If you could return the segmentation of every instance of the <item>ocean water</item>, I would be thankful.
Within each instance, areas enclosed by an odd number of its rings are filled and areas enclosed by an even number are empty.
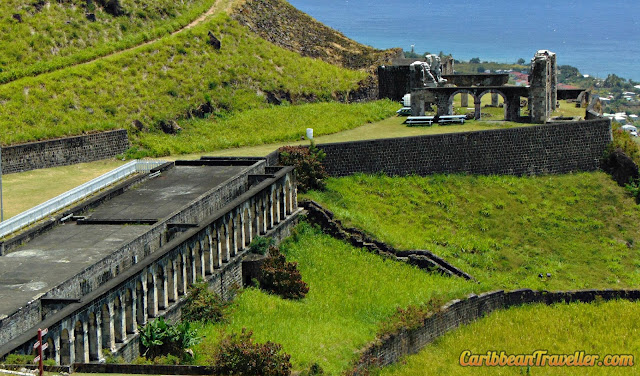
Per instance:
[[[416,53],[430,52],[452,54],[454,58],[465,61],[478,56],[483,61],[513,63],[520,58],[530,61],[537,50],[546,49],[557,53],[559,65],[567,64],[577,67],[581,73],[604,78],[611,73],[640,82],[640,0],[563,0],[535,0],[531,1],[511,0],[495,0],[488,2],[473,0],[428,1],[414,0],[395,1],[373,0],[288,0],[292,5],[356,41],[381,49],[395,47],[411,50],[413,44]]]

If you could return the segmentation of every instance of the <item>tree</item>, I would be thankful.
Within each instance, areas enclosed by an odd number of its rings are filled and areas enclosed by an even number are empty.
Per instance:
[[[479,65],[481,66],[478,66],[477,71],[479,73],[484,73],[486,69],[485,68],[483,65]]]
[[[525,59],[521,58],[519,58],[516,63],[516,64],[520,65],[524,65],[525,63]]]
[[[480,64],[480,58],[478,57],[474,58],[473,58],[469,60],[469,63],[474,64]]]

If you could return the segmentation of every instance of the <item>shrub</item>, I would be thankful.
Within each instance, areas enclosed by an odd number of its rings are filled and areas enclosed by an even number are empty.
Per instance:
[[[260,236],[256,236],[249,246],[249,251],[254,254],[265,255],[271,246],[275,244],[273,238],[269,238]]]
[[[184,357],[184,350],[198,343],[200,339],[198,338],[196,330],[191,327],[188,321],[183,322],[177,325],[168,324],[163,318],[158,318],[148,323],[143,327],[139,328],[140,334],[140,340],[143,354],[146,359],[153,359],[157,357],[168,355],[172,355],[180,357]]]
[[[28,364],[33,364],[33,361],[35,357],[34,355],[18,354],[8,354],[3,362],[5,364],[17,364],[21,365]]]
[[[325,186],[325,181],[327,174],[322,163],[327,155],[312,142],[309,147],[297,146],[286,146],[279,149],[280,154],[279,161],[281,165],[294,166],[296,171],[297,187],[300,192],[305,192],[309,190],[324,190]]]
[[[223,318],[223,312],[227,305],[225,301],[216,294],[208,290],[207,282],[200,281],[191,285],[184,305],[182,309],[182,320],[206,322],[220,322]]]
[[[308,285],[303,281],[300,273],[297,267],[297,263],[286,261],[285,255],[280,252],[277,247],[271,247],[269,251],[270,257],[265,261],[261,267],[259,282],[260,288],[266,291],[280,296],[286,299],[302,299],[309,291]]]
[[[285,376],[291,374],[291,370],[290,355],[281,352],[282,345],[268,341],[263,344],[254,342],[252,338],[252,332],[244,330],[239,334],[233,334],[223,339],[214,361],[214,365],[216,373],[230,375],[252,375],[275,376]]]

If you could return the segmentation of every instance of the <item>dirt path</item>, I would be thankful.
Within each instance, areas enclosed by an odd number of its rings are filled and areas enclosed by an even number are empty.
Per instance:
[[[221,11],[230,11],[233,5],[243,0],[216,0],[214,4],[204,13],[187,25],[171,33],[170,36],[172,36],[194,27],[208,19],[211,16]],[[166,35],[162,35],[162,36],[128,48],[110,53],[106,55],[96,57],[86,61],[62,67],[49,71],[36,74],[37,75],[20,77],[15,80],[9,81],[2,84],[8,84],[26,77],[37,77],[44,74],[47,74],[62,70],[70,67],[86,65],[99,60],[107,58],[133,50],[156,42],[161,39],[166,37]]]

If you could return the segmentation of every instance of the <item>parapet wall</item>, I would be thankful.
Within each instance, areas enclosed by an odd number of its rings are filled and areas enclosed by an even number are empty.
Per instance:
[[[364,370],[371,366],[384,366],[397,362],[401,357],[417,353],[425,346],[444,334],[463,325],[468,324],[498,309],[504,309],[524,304],[539,303],[548,304],[578,302],[588,303],[597,300],[605,301],[619,299],[634,301],[640,300],[640,290],[592,290],[552,292],[525,289],[506,292],[501,290],[478,295],[474,294],[463,300],[455,300],[448,303],[432,315],[424,319],[423,323],[418,328],[410,330],[402,330],[388,334],[362,349],[356,367],[358,371],[354,374],[368,374]]]
[[[31,170],[93,161],[110,158],[125,152],[129,146],[127,130],[121,129],[92,134],[10,146],[2,148],[2,172],[6,174]]]
[[[525,175],[558,174],[580,171],[593,171],[597,169],[607,146],[612,140],[610,120],[589,120],[591,121],[572,122],[494,130],[436,135],[317,145],[327,154],[324,164],[329,176],[345,176],[357,173],[365,173],[372,174],[381,172],[391,175],[450,173]]]

